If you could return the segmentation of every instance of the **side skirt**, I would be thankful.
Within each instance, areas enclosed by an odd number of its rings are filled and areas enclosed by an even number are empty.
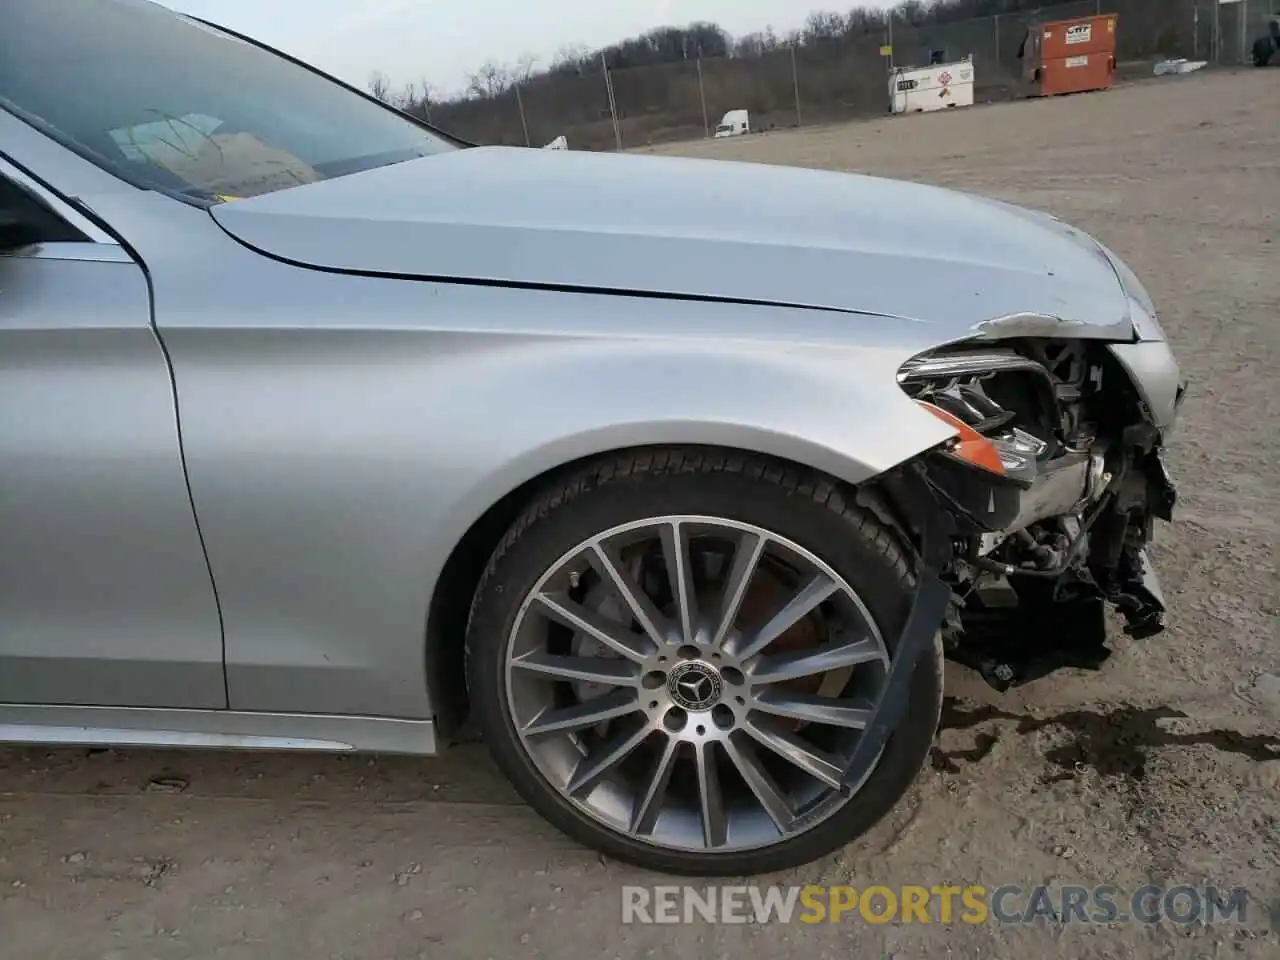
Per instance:
[[[0,704],[0,743],[76,746],[288,751],[339,753],[371,753],[434,756],[438,747],[433,721],[324,715],[261,713],[215,710],[190,710],[40,705]]]

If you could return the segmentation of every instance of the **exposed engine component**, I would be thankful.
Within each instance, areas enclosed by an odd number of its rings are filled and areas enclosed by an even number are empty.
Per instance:
[[[1105,447],[1079,409],[1087,372],[1077,344],[1063,356],[1046,357],[1055,367],[1065,368],[1070,380],[1055,376],[1046,362],[1022,356],[1010,350],[959,353],[916,360],[904,367],[898,378],[907,393],[953,425],[969,429],[989,442],[999,456],[1003,491],[989,493],[985,507],[981,502],[961,503],[979,525],[988,530],[1014,533],[1048,518],[1080,514],[1106,490]],[[949,494],[963,497],[964,492],[952,489]]]
[[[907,394],[957,430],[957,438],[929,459],[926,469],[928,484],[961,522],[953,573],[957,615],[949,619],[945,637],[951,657],[977,669],[1000,690],[1064,666],[1095,668],[1107,657],[1103,603],[1110,602],[1129,619],[1128,633],[1144,637],[1162,630],[1163,602],[1146,573],[1143,549],[1150,536],[1152,517],[1166,517],[1174,495],[1159,459],[1158,435],[1121,387],[1114,362],[1097,344],[1025,339],[999,349],[958,349],[917,358],[902,367],[898,381]]]

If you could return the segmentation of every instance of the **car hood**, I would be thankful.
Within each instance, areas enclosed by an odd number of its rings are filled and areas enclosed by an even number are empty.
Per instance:
[[[867,176],[764,165],[616,154],[482,147],[451,152],[215,206],[211,216],[241,242],[279,259],[320,269],[442,280],[766,303],[896,317],[940,325],[940,339],[957,339],[985,329],[993,335],[1052,335],[1124,339],[1133,337],[1127,296],[1108,257],[1088,236],[1045,214],[942,188]]]

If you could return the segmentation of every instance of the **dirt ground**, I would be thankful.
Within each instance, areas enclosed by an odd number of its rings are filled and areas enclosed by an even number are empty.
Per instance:
[[[1209,925],[904,925],[622,926],[620,885],[665,881],[597,857],[561,838],[518,802],[477,747],[439,761],[34,749],[0,750],[0,954],[15,959],[374,958],[712,958],[793,954],[804,958],[1280,957],[1280,648],[1275,544],[1280,541],[1280,422],[1275,379],[1280,370],[1280,129],[1273,114],[1280,73],[1245,71],[1146,82],[1106,93],[667,148],[672,152],[873,172],[946,184],[1050,210],[1104,239],[1147,281],[1192,384],[1170,461],[1182,494],[1176,526],[1160,528],[1154,552],[1172,609],[1168,632],[1142,644],[1117,637],[1117,653],[1099,674],[1062,673],[1001,697],[958,668],[948,679],[949,702],[933,762],[898,809],[866,838],[826,861],[764,882],[878,884],[1112,884],[1129,891],[1149,882],[1249,888],[1255,896],[1245,922]]]

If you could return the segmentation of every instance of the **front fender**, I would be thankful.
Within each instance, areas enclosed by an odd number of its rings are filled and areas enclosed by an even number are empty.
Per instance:
[[[560,293],[319,273],[265,259],[224,236],[204,213],[144,193],[128,199],[94,196],[95,207],[138,249],[152,276],[157,326],[172,360],[191,495],[221,604],[227,683],[233,708],[285,712],[430,717],[423,648],[424,620],[446,562],[471,527],[509,493],[565,462],[620,447],[664,443],[724,444],[798,461],[857,483],[949,437],[948,427],[913,405],[895,383],[899,364],[937,340],[931,325],[833,312]]]
[[[464,427],[455,420],[453,428],[484,436],[489,455],[447,516],[460,527],[457,537],[495,501],[545,472],[572,461],[618,449],[654,444],[701,444],[742,449],[805,464],[851,483],[860,483],[948,439],[954,431],[919,409],[896,385],[896,372],[909,353],[895,349],[747,343],[651,343],[632,341],[579,341],[531,345],[497,361],[469,387]]]

